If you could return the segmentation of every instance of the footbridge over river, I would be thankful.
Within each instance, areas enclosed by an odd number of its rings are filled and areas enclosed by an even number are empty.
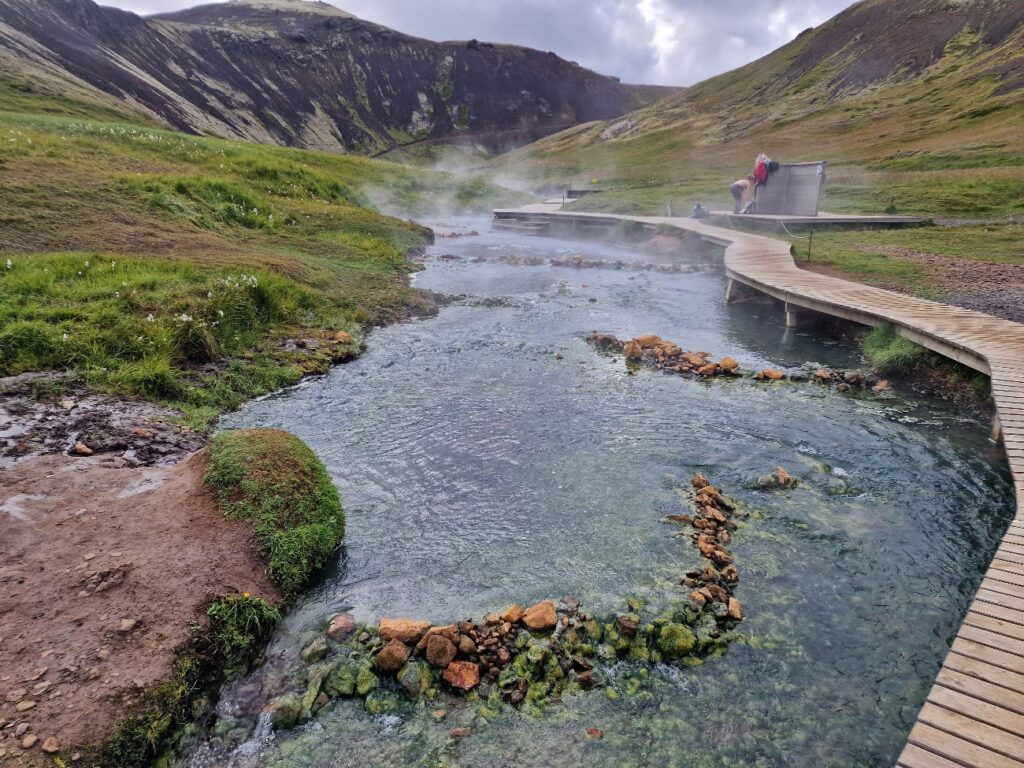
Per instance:
[[[798,323],[801,312],[814,311],[872,326],[889,325],[904,337],[990,376],[996,411],[992,437],[1003,440],[1013,477],[1017,510],[955,638],[896,765],[909,768],[1024,768],[1024,325],[981,313],[805,271],[796,266],[787,243],[771,238],[720,228],[692,219],[564,212],[556,204],[540,204],[522,209],[495,210],[496,225],[538,234],[552,227],[569,232],[601,232],[630,222],[648,229],[673,228],[724,248],[724,263],[728,282],[727,301],[740,290],[754,289],[784,302],[787,326]]]

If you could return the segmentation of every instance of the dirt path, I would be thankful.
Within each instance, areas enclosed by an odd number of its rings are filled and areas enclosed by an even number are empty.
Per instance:
[[[128,713],[143,687],[168,678],[176,650],[190,640],[192,622],[204,620],[203,607],[216,594],[244,592],[276,599],[246,524],[225,519],[202,486],[206,455],[197,453],[169,467],[115,467],[102,457],[38,456],[0,470],[0,765],[49,765],[41,749],[46,739],[55,738],[63,750],[104,736],[118,719]]]
[[[929,285],[942,293],[941,300],[949,304],[979,311],[1017,322],[1024,322],[1024,266],[991,262],[917,251],[900,247],[864,246],[863,251],[883,254],[923,265],[929,274]],[[840,277],[847,280],[858,281],[859,275],[819,264],[797,261],[799,267],[810,271]],[[881,284],[876,279],[869,284],[900,292],[907,292],[905,284]]]

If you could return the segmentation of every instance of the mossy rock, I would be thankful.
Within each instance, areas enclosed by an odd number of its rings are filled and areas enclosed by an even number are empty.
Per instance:
[[[399,701],[397,695],[390,691],[382,689],[376,689],[369,693],[366,698],[364,704],[364,708],[369,714],[376,715],[385,714],[393,711],[397,709],[399,705]]]
[[[695,647],[697,639],[693,631],[687,626],[676,623],[670,623],[661,628],[658,639],[658,647],[662,654],[669,658],[679,659],[689,654]]]
[[[267,705],[264,711],[269,713],[272,726],[277,730],[293,728],[298,722],[302,709],[302,699],[296,693],[289,693],[272,699]]]
[[[428,665],[419,661],[410,661],[405,664],[399,672],[397,676],[398,683],[409,697],[414,699],[422,697],[432,685],[433,680],[431,671]]]
[[[379,680],[375,673],[367,666],[361,666],[358,670],[356,678],[355,691],[358,696],[365,696],[379,687]]]

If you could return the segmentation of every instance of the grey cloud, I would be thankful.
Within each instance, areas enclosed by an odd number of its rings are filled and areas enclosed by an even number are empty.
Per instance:
[[[490,0],[330,0],[334,4],[358,16],[412,34],[436,40],[476,39],[519,44],[555,52],[594,70],[619,77],[625,81],[675,85],[690,84],[747,63],[788,42],[804,28],[816,26],[851,4],[853,0]],[[203,0],[100,0],[142,14],[178,9],[197,4]]]

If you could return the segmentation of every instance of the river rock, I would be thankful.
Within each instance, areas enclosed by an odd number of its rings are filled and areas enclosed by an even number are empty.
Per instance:
[[[476,643],[469,636],[463,635],[460,638],[458,645],[458,652],[463,655],[470,656],[476,652]]]
[[[441,677],[452,687],[461,690],[467,691],[476,687],[480,681],[480,673],[479,666],[475,663],[467,661],[453,661],[445,670]]]
[[[517,604],[513,604],[500,613],[500,617],[503,622],[515,623],[521,620],[525,612],[524,608]]]
[[[623,346],[623,351],[627,360],[641,360],[643,353],[643,349],[636,341],[630,341]]]
[[[27,734],[22,740],[20,745],[22,749],[30,749],[35,746],[39,739],[38,735],[32,734]]]
[[[350,613],[340,613],[333,617],[330,622],[325,634],[330,639],[334,641],[341,641],[345,639],[354,631],[355,625],[355,619]]]
[[[661,629],[658,639],[658,649],[666,656],[679,659],[690,653],[696,643],[696,637],[689,627],[676,623],[667,623]]]
[[[41,746],[42,751],[48,754],[52,754],[57,753],[60,749],[60,744],[57,738],[51,736],[44,740],[43,744]]]
[[[646,334],[648,335],[638,336],[632,340],[642,348],[653,348],[659,345],[663,342],[662,338],[653,334]]]
[[[74,444],[72,451],[75,455],[82,456],[91,456],[95,452],[83,442],[79,441]]]
[[[416,643],[432,626],[429,621],[405,619],[381,619],[378,626],[378,634],[384,641],[396,640],[406,644]]]
[[[734,597],[728,597],[728,617],[736,621],[740,621],[745,617],[740,602]]]
[[[785,378],[785,374],[783,372],[773,369],[764,369],[755,374],[755,379],[763,381],[777,381]]]
[[[353,337],[349,333],[342,331],[338,331],[334,336],[335,341],[340,343],[347,344],[352,343]]]
[[[719,362],[719,366],[723,372],[730,374],[735,373],[739,368],[739,363],[733,357],[725,357]]]
[[[890,383],[886,380],[879,380],[872,388],[872,390],[877,393],[891,391],[892,387]]]
[[[626,637],[632,638],[636,636],[639,623],[639,616],[633,613],[619,614],[616,617],[616,623],[619,633]]]
[[[398,682],[410,698],[419,698],[431,687],[431,674],[429,668],[420,661],[410,661],[404,665],[397,675]]]
[[[388,674],[397,672],[406,662],[410,654],[410,649],[403,643],[396,639],[392,639],[375,657],[375,664],[379,670]]]
[[[424,651],[427,647],[429,642],[432,637],[439,636],[446,638],[454,645],[458,645],[460,638],[460,631],[457,625],[453,624],[439,627],[431,627],[416,645],[417,650]]]
[[[554,629],[557,623],[557,614],[554,602],[549,600],[538,603],[526,610],[522,618],[522,623],[528,628],[535,631],[550,631]]]
[[[436,634],[429,637],[426,648],[426,656],[428,663],[435,667],[444,668],[448,666],[455,658],[457,651],[455,644],[446,636],[440,634]]]
[[[317,637],[302,649],[300,656],[305,663],[311,664],[321,660],[326,657],[329,650],[326,640],[322,637]]]
[[[302,709],[302,702],[299,696],[293,692],[271,699],[262,711],[269,714],[272,726],[276,729],[289,729],[294,727],[298,720]]]

